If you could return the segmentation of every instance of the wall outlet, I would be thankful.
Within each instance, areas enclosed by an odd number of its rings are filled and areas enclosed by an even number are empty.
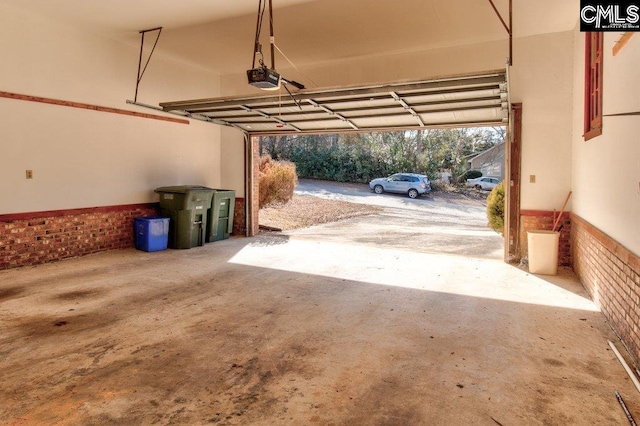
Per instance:
[[[31,170],[26,170],[26,179],[33,179],[33,171]]]
[[[529,179],[530,183],[535,183],[536,181],[536,176],[534,175],[530,175]]]

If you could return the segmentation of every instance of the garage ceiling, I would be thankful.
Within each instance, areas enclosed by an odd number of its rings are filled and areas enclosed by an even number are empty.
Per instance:
[[[358,58],[380,58],[408,52],[423,52],[455,46],[472,45],[508,39],[508,35],[487,0],[274,0],[274,27],[278,45],[298,68],[305,69],[321,66],[331,66]],[[89,36],[96,34],[130,46],[133,52],[132,65],[136,60],[140,42],[140,30],[163,27],[163,33],[156,50],[156,56],[172,59],[221,76],[242,74],[248,69],[254,44],[258,0],[252,0],[18,0],[0,0],[0,4],[20,9],[82,29]],[[579,0],[513,0],[513,29],[515,38],[573,30],[578,20]],[[341,84],[328,73],[317,80],[317,87],[334,87]],[[508,0],[493,0],[503,17],[509,16]],[[285,74],[312,87],[312,83],[293,73],[292,69]],[[287,62],[278,55],[279,71]],[[269,45],[265,37],[263,46]]]
[[[234,127],[251,134],[338,132],[473,126],[504,125],[507,117],[507,89],[505,71],[497,71],[479,75],[403,83],[320,90],[297,91],[291,96],[282,88],[275,94],[167,102],[159,104],[164,111]]]

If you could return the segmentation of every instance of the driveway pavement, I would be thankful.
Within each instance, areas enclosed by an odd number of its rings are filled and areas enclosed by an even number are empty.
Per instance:
[[[383,245],[389,247],[404,248],[431,253],[444,253],[483,258],[501,259],[503,255],[503,237],[487,227],[486,204],[484,199],[463,197],[463,195],[434,192],[426,196],[413,199],[403,195],[386,193],[379,195],[372,192],[366,184],[346,184],[324,181],[300,180],[295,192],[296,194],[355,203],[374,205],[383,208],[382,212],[376,215],[362,216],[342,221],[286,232],[297,237],[320,238],[332,241],[346,240],[352,243],[376,245]]]

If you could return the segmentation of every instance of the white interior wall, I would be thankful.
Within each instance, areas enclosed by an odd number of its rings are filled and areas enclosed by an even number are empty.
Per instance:
[[[236,197],[245,197],[245,187],[244,183],[245,175],[245,171],[244,167],[245,161],[245,146],[244,133],[237,129],[229,127],[222,127],[221,132],[221,156],[223,160],[221,164],[221,184],[223,189],[234,189]]]
[[[603,117],[603,134],[585,142],[583,137],[584,65],[584,34],[576,29],[574,55],[574,100],[575,108],[573,118],[573,211],[577,214],[636,254],[640,256],[640,227],[638,223],[640,216],[640,144],[637,139],[640,126],[640,116]],[[640,37],[634,36],[616,57],[612,55],[612,47],[622,33],[605,33],[604,41],[603,86],[603,111],[605,115],[640,111]]]
[[[514,60],[510,75],[510,85],[511,101],[515,103],[522,102],[521,201],[521,210],[560,210],[571,188],[571,136],[573,59],[569,53],[573,51],[573,32],[564,32],[514,39]],[[530,181],[533,175],[536,183]]]
[[[221,160],[220,127],[194,120],[188,125],[67,107],[0,98],[0,128],[2,151],[0,158],[0,190],[6,195],[0,203],[0,214],[150,202],[158,199],[153,188],[164,185],[197,184],[218,187],[221,183]],[[97,105],[159,115],[163,113],[126,104],[126,100],[134,97],[139,50],[0,4],[0,87],[2,91]],[[154,56],[141,83],[138,101],[149,104],[219,93],[219,76]],[[33,170],[34,179],[25,180],[25,170]]]

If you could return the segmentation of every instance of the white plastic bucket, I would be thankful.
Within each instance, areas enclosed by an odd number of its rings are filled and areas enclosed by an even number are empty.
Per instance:
[[[528,231],[528,254],[529,272],[534,274],[553,275],[557,275],[559,243],[559,232],[539,230],[535,231]]]

